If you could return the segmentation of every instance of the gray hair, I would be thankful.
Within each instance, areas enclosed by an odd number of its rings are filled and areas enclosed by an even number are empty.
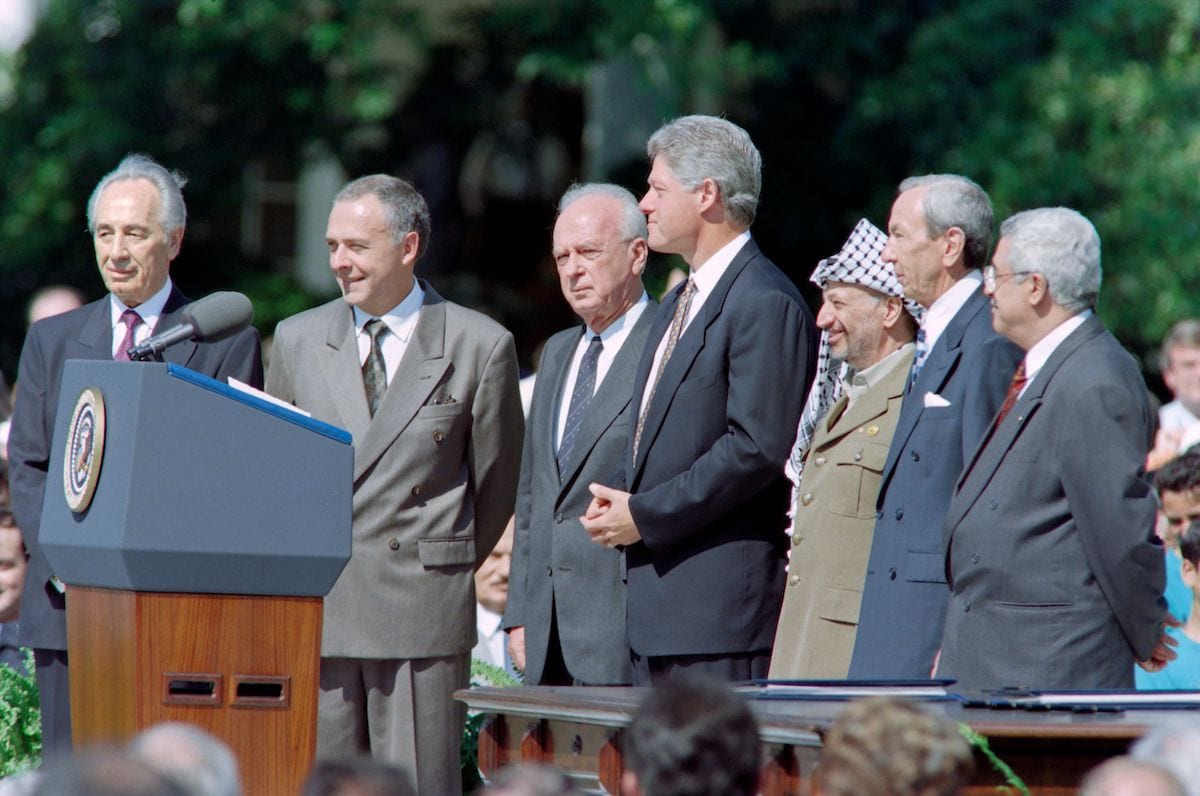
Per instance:
[[[1100,237],[1091,222],[1077,211],[1062,206],[1023,211],[1006,219],[1001,226],[1001,237],[1009,240],[1013,271],[1040,272],[1045,278],[1052,301],[1065,309],[1076,311],[1095,307],[1102,278]]]
[[[1160,370],[1166,370],[1170,365],[1170,353],[1173,348],[1200,348],[1200,319],[1183,319],[1174,324],[1164,339],[1161,347],[1159,364]]]
[[[664,125],[652,135],[647,144],[647,154],[651,160],[660,155],[683,186],[690,191],[696,190],[705,178],[711,178],[718,186],[722,205],[729,217],[740,226],[748,227],[754,222],[761,186],[762,158],[746,130],[727,120],[711,116],[692,115],[678,118]]]
[[[335,203],[360,199],[368,195],[374,195],[383,207],[393,244],[400,245],[408,232],[416,232],[418,236],[418,259],[427,250],[431,233],[431,220],[427,203],[418,190],[408,181],[387,174],[374,174],[355,179],[343,187],[334,198]]]
[[[930,174],[907,178],[899,184],[898,195],[912,189],[923,187],[927,189],[922,202],[923,211],[929,236],[938,237],[952,227],[957,227],[963,231],[965,239],[964,264],[967,268],[978,269],[986,265],[989,252],[994,239],[994,218],[992,205],[986,192],[975,182],[964,176],[949,174]]]
[[[130,742],[130,753],[185,788],[191,796],[241,796],[242,788],[237,761],[228,746],[215,737],[197,727],[179,722],[159,723],[143,731]]]
[[[104,190],[115,182],[142,179],[148,180],[156,187],[160,200],[160,220],[166,236],[186,226],[186,207],[181,190],[187,184],[187,178],[178,171],[169,171],[149,156],[141,153],[129,153],[116,167],[99,181],[89,198],[87,206],[88,231],[95,234],[95,214],[99,199]]]
[[[621,214],[620,233],[624,239],[645,239],[648,235],[646,218],[640,209],[637,198],[626,188],[610,183],[575,183],[569,187],[559,201],[557,212],[560,216],[569,206],[582,199],[593,197],[605,197],[613,199],[618,202]]]

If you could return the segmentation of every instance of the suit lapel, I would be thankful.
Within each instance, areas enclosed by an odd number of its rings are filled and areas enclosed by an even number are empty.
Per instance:
[[[351,434],[357,449],[364,444],[371,418],[367,406],[355,331],[353,311],[345,302],[334,306],[330,315],[325,344],[317,351],[318,368],[325,382],[326,388],[341,417],[341,423]]]
[[[566,398],[563,393],[575,349],[578,344],[581,326],[576,328],[576,334],[566,336],[552,347],[548,345],[539,369],[538,379],[547,379],[552,385],[552,389],[543,392],[543,399],[550,405],[539,415],[531,411],[530,415],[540,417],[540,428],[535,430],[537,437],[534,444],[544,446],[544,451],[552,461],[556,459],[557,450],[556,443],[558,418],[562,407],[562,403]]]
[[[632,400],[636,372],[635,365],[641,356],[647,333],[654,320],[653,303],[643,311],[629,334],[587,407],[586,414],[578,432],[572,458],[565,463],[560,472],[560,485],[563,491],[571,483],[586,460],[595,444]],[[558,394],[562,394],[562,385],[558,384]]]
[[[719,317],[731,286],[741,272],[760,252],[752,238],[740,250],[706,299],[699,313],[682,333],[656,387],[646,419],[640,444],[638,460],[634,462],[634,474],[636,478],[645,462],[646,455],[662,425],[675,394],[696,357],[704,347],[708,329]],[[660,323],[664,318],[668,327],[675,308],[672,301],[670,314],[664,311],[660,315]],[[655,347],[661,339],[661,334],[651,338]],[[654,352],[650,350],[649,354],[652,360]]]
[[[386,451],[411,422],[420,408],[426,403],[450,366],[450,360],[444,355],[446,334],[445,301],[428,284],[421,281],[425,296],[415,329],[393,379],[376,414],[370,421],[355,458],[355,482]],[[361,371],[358,377],[358,387],[362,389]],[[365,391],[361,399],[365,408]]]
[[[183,309],[190,303],[189,299],[185,296],[173,285],[167,301],[154,329],[151,330],[152,334],[170,329],[182,322]],[[191,359],[197,348],[197,343],[189,339],[166,348],[163,354],[163,359],[168,362],[182,365],[186,365]]]
[[[901,451],[918,424],[925,409],[924,402],[926,393],[940,394],[950,376],[957,368],[957,364],[962,355],[962,343],[966,330],[977,315],[989,307],[989,301],[978,287],[955,315],[930,352],[913,388],[905,397],[889,454],[883,471],[880,495],[881,499],[893,473]]]
[[[86,355],[79,358],[112,359],[113,333],[111,310],[111,298],[107,297],[94,303],[92,311],[80,330],[76,343]]]
[[[977,500],[1001,466],[1005,457],[1041,404],[1048,386],[1063,363],[1086,342],[1104,331],[1102,324],[1093,316],[1076,329],[1057,347],[1004,419],[998,426],[994,423],[963,469],[956,486],[956,493],[944,527],[947,532],[957,524]]]

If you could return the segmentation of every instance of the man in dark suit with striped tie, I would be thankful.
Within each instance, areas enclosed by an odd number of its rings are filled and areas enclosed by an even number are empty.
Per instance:
[[[641,207],[647,217],[651,249],[681,256],[690,267],[690,277],[666,299],[651,329],[632,392],[638,415],[622,484],[596,484],[584,524],[597,544],[624,549],[628,568],[627,621],[635,684],[649,684],[684,669],[732,681],[766,676],[784,586],[787,518],[790,485],[782,472],[815,370],[817,336],[813,317],[792,281],[764,256],[750,235],[761,185],[761,157],[746,131],[726,120],[707,116],[688,116],[669,123],[652,135],[647,148],[652,165]]]

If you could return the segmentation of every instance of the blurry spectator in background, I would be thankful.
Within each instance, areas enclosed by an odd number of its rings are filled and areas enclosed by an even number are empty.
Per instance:
[[[624,736],[625,769],[621,782],[621,796],[751,796],[759,791],[760,745],[757,723],[744,701],[725,684],[680,674],[659,684],[640,706]]]
[[[1184,454],[1168,462],[1154,474],[1154,485],[1159,499],[1158,532],[1165,548],[1166,566],[1166,583],[1165,594],[1169,612],[1183,622],[1189,617],[1192,600],[1191,590],[1184,584],[1181,575],[1180,538],[1189,524],[1200,517],[1200,452]]]
[[[141,760],[123,751],[93,749],[70,756],[62,756],[42,768],[31,793],[35,796],[191,796],[188,791]]]
[[[472,658],[504,669],[511,675],[519,678],[519,674],[513,667],[507,648],[507,636],[501,625],[508,598],[513,545],[513,527],[511,520],[490,554],[474,575],[475,583],[478,640],[471,654]]]
[[[1174,400],[1160,407],[1158,417],[1160,426],[1147,465],[1152,470],[1159,468],[1181,451],[1200,441],[1200,319],[1186,319],[1174,324],[1163,342],[1160,355],[1161,375]]]
[[[0,665],[7,665],[23,673],[27,673],[24,656],[18,644],[18,624],[21,596],[27,564],[23,541],[11,512],[6,507],[0,510]]]
[[[227,745],[212,735],[193,725],[175,722],[156,724],[140,733],[130,743],[130,753],[184,788],[190,796],[241,796],[242,788],[237,759]]]
[[[562,772],[548,766],[529,764],[508,765],[499,770],[483,793],[487,796],[576,796],[581,793],[574,785],[569,777]]]
[[[415,796],[416,792],[411,783],[411,779],[407,771],[401,767],[365,758],[351,760],[318,762],[310,774],[301,792],[301,796]]]
[[[1200,716],[1187,716],[1181,715],[1156,724],[1131,747],[1129,755],[1135,759],[1158,763],[1170,770],[1183,785],[1188,796],[1200,796]]]
[[[962,792],[973,773],[974,763],[970,747],[953,720],[930,713],[915,704],[885,697],[877,697],[852,703],[841,714],[823,739],[818,766],[813,778],[813,793],[822,796],[948,796]]]
[[[1171,665],[1160,671],[1151,673],[1140,668],[1134,670],[1136,687],[1140,689],[1193,690],[1200,689],[1200,610],[1196,607],[1200,599],[1200,521],[1192,521],[1178,541],[1178,552],[1182,562],[1179,575],[1191,601],[1188,612],[1188,618],[1182,627],[1169,627],[1165,630],[1177,643],[1175,650],[1177,656]]]
[[[1091,771],[1083,780],[1080,791],[1081,796],[1187,796],[1180,782],[1169,770],[1157,763],[1120,756],[1108,760]]]
[[[31,326],[36,321],[72,310],[82,306],[85,302],[85,298],[81,290],[72,286],[55,284],[44,287],[35,292],[29,303],[27,314],[27,324]]]

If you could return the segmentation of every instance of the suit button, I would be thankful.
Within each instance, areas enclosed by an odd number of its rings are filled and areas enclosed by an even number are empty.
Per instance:
[[[420,495],[421,491],[421,486],[413,486],[411,490],[411,494],[415,497]]]
[[[895,513],[895,519],[898,521],[902,520],[904,514],[903,509],[897,509]]]
[[[441,430],[436,430],[438,431],[433,432],[433,438],[436,443],[440,443],[444,441],[445,435]]]
[[[860,449],[854,453],[853,457],[856,462],[863,460],[863,453]]]
[[[823,456],[817,456],[814,461],[815,464],[819,466],[826,463],[826,458]]]
[[[911,451],[911,459],[915,462],[919,462],[920,458],[919,452],[915,451]]]
[[[979,554],[976,553],[971,556],[971,561],[973,564],[977,564],[980,562],[980,558]]]
[[[804,538],[798,535],[793,535],[792,540],[792,546],[799,546],[803,539]]]
[[[554,516],[554,522],[557,524],[561,524],[563,521],[563,515],[560,513],[556,513]]]
[[[963,607],[963,611],[965,612],[969,612],[971,607],[971,605],[969,601],[965,601]]]
[[[801,501],[802,505],[806,506],[810,505],[813,501],[813,495],[810,493],[804,493],[801,497]]]
[[[551,566],[547,566],[547,575],[548,577],[552,577],[552,568]]]
[[[889,568],[889,580],[895,580],[897,576],[897,572],[895,568]]]
[[[389,548],[394,551],[399,549],[400,545],[399,541],[394,537],[388,540],[388,544]]]
[[[794,587],[800,583],[800,575],[792,574],[789,579],[789,584]]]
[[[876,514],[876,518],[877,520],[881,520],[884,512],[881,510],[877,510]]]
[[[999,503],[994,499],[990,501],[988,505],[989,509],[994,511],[998,509]]]

